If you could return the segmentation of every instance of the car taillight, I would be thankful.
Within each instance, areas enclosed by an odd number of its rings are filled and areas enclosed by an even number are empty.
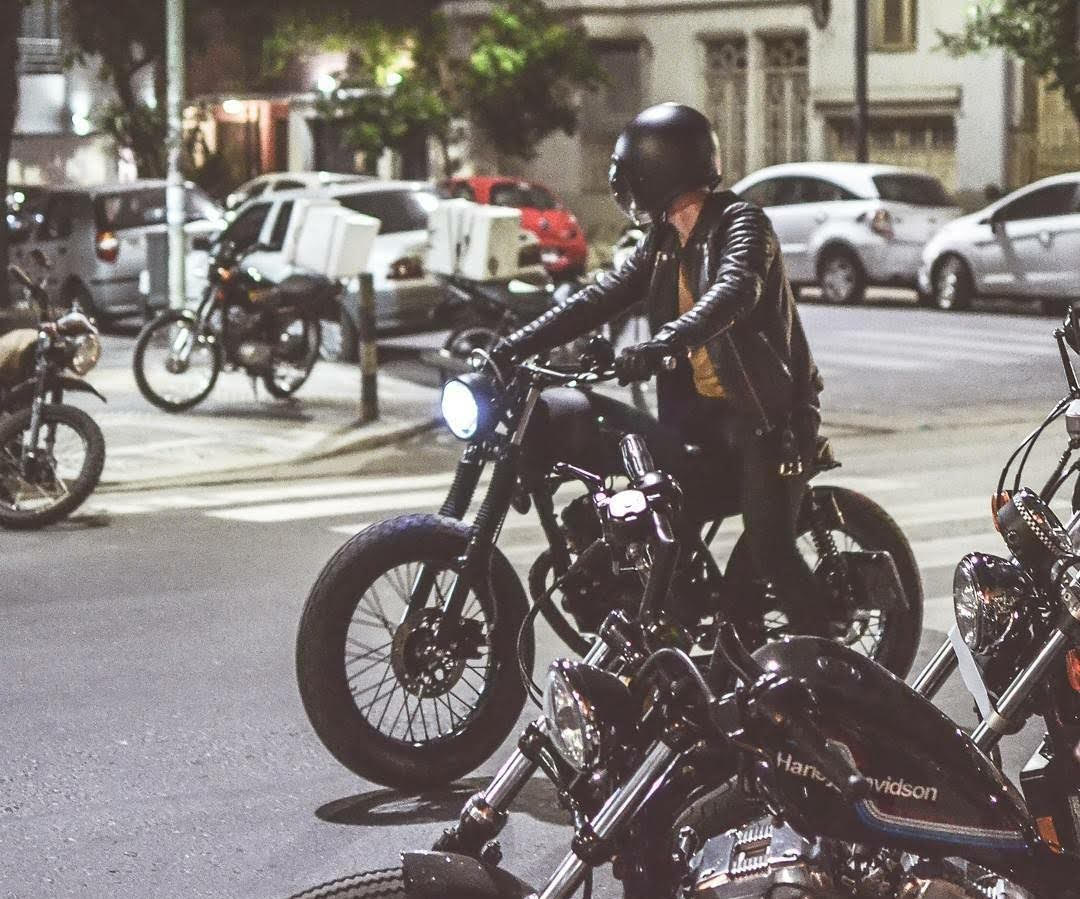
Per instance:
[[[114,263],[118,260],[120,243],[116,235],[110,231],[103,231],[97,233],[95,244],[95,249],[97,257],[102,261],[110,263]]]
[[[391,263],[387,276],[389,280],[415,279],[423,277],[424,273],[423,264],[423,260],[418,256],[406,256],[398,259]]]
[[[874,214],[870,221],[870,228],[873,232],[886,239],[892,239],[894,236],[894,230],[892,216],[885,208],[879,208]]]

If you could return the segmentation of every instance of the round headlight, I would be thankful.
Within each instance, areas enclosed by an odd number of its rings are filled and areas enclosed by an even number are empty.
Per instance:
[[[496,394],[494,385],[486,375],[478,372],[471,372],[449,381],[443,387],[441,406],[442,415],[451,432],[460,439],[469,440],[477,436],[486,436],[494,427],[497,422],[494,412]]]
[[[550,666],[544,697],[544,712],[548,727],[548,733],[556,749],[565,760],[578,770],[591,768],[606,761],[617,741],[617,733],[633,719],[632,700],[626,687],[615,675],[579,662],[558,660]]]
[[[92,370],[100,358],[102,349],[100,340],[97,335],[88,333],[74,339],[74,350],[68,366],[76,373],[81,376]]]
[[[1020,611],[1036,596],[1036,588],[1030,577],[1020,566],[1009,560],[987,554],[971,553],[963,558],[955,570],[953,590],[955,619],[961,636],[972,651],[981,654],[988,652],[1007,636]]]

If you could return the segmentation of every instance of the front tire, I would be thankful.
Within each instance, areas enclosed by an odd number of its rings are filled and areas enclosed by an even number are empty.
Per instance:
[[[526,698],[517,655],[518,632],[528,608],[519,579],[503,554],[494,548],[487,578],[481,582],[457,570],[472,533],[466,523],[434,515],[409,515],[381,522],[352,537],[327,563],[310,593],[301,618],[296,651],[297,676],[303,704],[316,734],[337,760],[356,774],[385,786],[413,792],[445,785],[465,775],[491,756],[516,724]],[[422,566],[436,574],[433,596],[445,599],[455,578],[466,577],[470,593],[463,610],[463,647],[442,648],[435,637],[442,622],[439,602],[410,611],[409,595]],[[531,631],[523,642],[521,664],[531,672],[533,647]]]
[[[833,305],[857,305],[864,301],[867,282],[865,271],[859,258],[852,251],[837,248],[826,250],[819,261],[817,269],[818,281],[823,302]]]
[[[823,486],[811,488],[819,505],[835,502],[844,525],[831,530],[840,550],[851,549],[885,551],[891,554],[899,575],[906,607],[901,610],[855,609],[848,623],[849,628],[838,640],[872,659],[900,677],[905,677],[914,661],[921,633],[923,614],[923,591],[920,573],[909,542],[901,529],[886,511],[864,495],[844,488]],[[736,621],[766,621],[766,633],[775,638],[792,631],[781,608],[762,608],[760,582],[756,579],[748,542],[743,535],[732,552],[724,575],[735,596],[747,598],[736,608]],[[809,491],[797,531],[797,542],[812,570],[819,562],[811,537]]]
[[[934,307],[942,311],[961,311],[970,309],[974,296],[974,285],[970,270],[964,260],[954,254],[947,254],[934,266],[932,300]]]
[[[366,872],[337,879],[303,891],[293,895],[289,899],[404,899],[408,894],[405,887],[402,868],[393,868]]]
[[[20,457],[24,434],[31,426],[32,408],[11,413],[0,422],[0,526],[12,529],[36,529],[63,519],[80,506],[96,487],[101,477],[105,459],[105,441],[99,426],[87,413],[78,408],[61,404],[46,404],[42,409],[42,419],[38,441],[39,459],[32,464],[34,471],[24,474],[20,469]],[[56,449],[56,438],[61,429],[73,432],[82,446],[80,458],[72,458],[69,472],[63,471],[64,463]]]
[[[142,329],[137,340],[134,353],[133,366],[136,383],[144,398],[157,407],[171,413],[186,411],[201,403],[211,392],[222,369],[224,360],[220,344],[214,336],[202,334],[190,317],[176,310],[163,312]],[[185,336],[193,342],[186,359],[179,362],[175,359],[174,346]],[[196,367],[192,368],[193,359],[197,360]]]

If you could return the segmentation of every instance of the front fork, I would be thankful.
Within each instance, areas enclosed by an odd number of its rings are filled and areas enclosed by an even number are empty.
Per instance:
[[[30,426],[24,434],[21,450],[20,472],[23,477],[29,477],[29,466],[36,461],[38,453],[38,443],[42,423],[46,392],[46,383],[48,372],[48,366],[43,357],[48,345],[48,337],[43,332],[39,337],[39,362],[37,367],[35,392],[31,408]],[[51,454],[54,435],[50,435],[47,451]]]

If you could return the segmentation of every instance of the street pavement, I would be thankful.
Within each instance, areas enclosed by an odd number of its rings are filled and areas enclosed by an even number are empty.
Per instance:
[[[433,511],[442,499],[461,445],[441,431],[338,460],[318,478],[98,493],[72,521],[41,533],[2,533],[4,653],[0,673],[6,686],[0,728],[0,896],[275,897],[348,872],[395,864],[400,849],[427,846],[505,753],[498,754],[451,792],[402,798],[356,778],[329,757],[307,724],[296,691],[292,655],[300,609],[320,568],[342,541],[372,521],[411,511]],[[1004,458],[1064,390],[1059,363],[1048,336],[1053,320],[1025,315],[947,316],[900,308],[831,309],[807,306],[804,317],[828,384],[827,418],[843,468],[821,480],[862,490],[891,512],[909,535],[924,577],[927,605],[920,663],[938,646],[950,621],[952,569],[967,550],[1004,551],[989,518],[989,498]],[[570,830],[548,784],[533,780],[502,840],[507,867],[532,882],[542,881],[565,852]],[[499,543],[522,576],[543,544],[534,519],[513,514]],[[1032,484],[1046,474],[1064,443],[1064,425],[1053,427],[1029,464]],[[1014,775],[1038,739],[1029,729],[1004,744],[1005,768]],[[970,703],[954,678],[939,701],[960,722],[971,722]],[[561,651],[555,637],[540,622],[537,672]],[[406,351],[389,347],[384,357],[398,376],[414,365]],[[723,529],[715,547],[721,565],[738,532],[735,524]]]

